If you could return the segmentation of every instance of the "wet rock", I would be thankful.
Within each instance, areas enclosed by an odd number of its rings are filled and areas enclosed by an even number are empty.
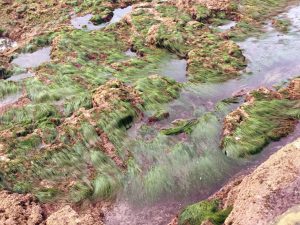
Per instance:
[[[214,225],[214,223],[213,223],[209,220],[205,220],[207,221],[204,221],[200,224],[203,225]]]
[[[298,224],[300,220],[300,205],[293,207],[286,212],[278,218],[278,220],[271,225],[283,225],[290,224],[295,225],[293,224]]]
[[[285,88],[279,92],[286,93],[286,92],[288,93],[288,97],[293,100],[295,100],[300,99],[300,78],[295,78],[297,79],[292,80],[290,84],[289,84],[287,88]]]
[[[298,205],[300,200],[300,166],[299,162],[300,158],[300,139],[298,139],[279,150],[252,172],[248,175],[242,174],[231,181],[219,191],[213,195],[207,200],[202,202],[212,202],[217,200],[221,209],[225,209],[232,208],[223,225],[250,225],[257,224],[261,225],[278,224],[273,222],[282,220],[288,213],[281,215],[289,209]],[[207,208],[199,208],[190,215],[189,219],[204,218],[201,217]],[[175,217],[169,225],[178,225],[178,219]],[[205,220],[201,224],[210,224],[211,221]],[[192,209],[190,205],[190,210]]]

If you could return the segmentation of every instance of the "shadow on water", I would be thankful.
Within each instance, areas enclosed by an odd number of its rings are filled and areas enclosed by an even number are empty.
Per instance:
[[[123,224],[148,225],[154,225],[167,224],[178,211],[187,205],[204,199],[219,189],[229,180],[237,174],[255,167],[263,162],[273,153],[288,143],[298,138],[300,134],[300,125],[298,125],[293,133],[277,142],[272,143],[266,147],[262,153],[244,160],[236,160],[227,158],[221,151],[219,145],[222,120],[230,108],[220,111],[216,110],[216,103],[224,99],[231,97],[242,90],[247,91],[263,86],[270,87],[300,74],[300,62],[299,58],[300,40],[300,7],[296,7],[284,14],[292,20],[292,28],[289,33],[283,34],[276,31],[270,27],[266,27],[267,33],[261,38],[251,38],[239,43],[248,61],[247,73],[241,75],[238,79],[216,84],[198,84],[187,87],[182,93],[180,98],[172,102],[168,107],[171,116],[166,120],[169,122],[175,119],[197,117],[203,117],[203,121],[194,129],[189,138],[183,141],[157,134],[155,138],[148,140],[142,138],[138,132],[131,131],[131,140],[125,145],[132,150],[132,154],[136,160],[137,171],[142,171],[142,175],[129,175],[124,194],[120,196],[112,211],[106,213],[106,224],[111,225]],[[147,195],[157,199],[153,202]]]
[[[119,8],[114,10],[112,19],[108,22],[99,25],[95,25],[90,21],[93,16],[92,14],[88,14],[84,16],[80,17],[74,17],[71,19],[71,23],[74,28],[79,29],[85,29],[90,31],[94,30],[98,30],[103,28],[111,24],[118,22],[127,14],[132,10],[132,6],[129,6],[125,8]]]

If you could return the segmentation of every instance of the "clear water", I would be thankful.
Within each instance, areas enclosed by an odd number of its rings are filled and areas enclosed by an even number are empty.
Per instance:
[[[137,53],[132,51],[133,50],[129,49],[124,53],[126,56],[133,57],[137,57]]]
[[[28,72],[24,73],[22,73],[20,74],[14,75],[8,78],[7,80],[14,81],[16,82],[21,81],[23,80],[34,76],[34,73]]]
[[[258,165],[268,158],[271,154],[300,136],[300,124],[293,133],[277,142],[272,143],[266,147],[262,153],[245,160],[239,161],[226,158],[219,148],[221,127],[223,114],[218,121],[213,122],[211,126],[207,123],[192,133],[190,139],[180,139],[180,136],[161,138],[155,141],[146,139],[139,135],[138,129],[147,122],[143,121],[129,130],[133,145],[128,145],[143,171],[143,177],[149,177],[142,182],[137,179],[129,179],[128,184],[134,187],[132,192],[125,192],[120,195],[112,211],[106,213],[106,224],[111,225],[123,224],[150,225],[167,224],[179,210],[190,204],[206,198],[220,188],[236,174]],[[291,8],[285,15],[292,20],[292,28],[288,34],[280,34],[268,25],[264,36],[257,38],[251,38],[239,43],[248,61],[247,71],[238,78],[223,83],[213,84],[199,84],[185,88],[180,97],[167,106],[167,111],[171,112],[169,119],[153,124],[154,130],[159,129],[174,120],[184,118],[190,119],[198,117],[204,113],[214,111],[217,102],[232,96],[241,91],[246,91],[263,86],[269,87],[294,77],[300,74],[300,6]],[[161,176],[167,174],[166,181],[172,181],[172,177],[176,178],[168,190],[154,203],[146,200],[138,202],[131,201],[141,192],[145,191],[143,188],[144,182],[151,180],[151,172],[157,168],[163,168],[169,171],[162,170]],[[180,147],[174,154],[174,146],[184,146],[183,150],[196,156],[187,161],[184,154],[180,154]],[[199,178],[191,183],[185,179],[193,173]],[[181,198],[182,186],[189,190],[183,199]],[[174,190],[172,185],[179,188]],[[152,188],[157,187],[154,182]]]
[[[187,61],[184,59],[173,58],[163,63],[159,72],[161,75],[169,77],[177,81],[178,82],[186,82],[187,80]]]
[[[90,20],[93,16],[92,14],[88,14],[84,16],[78,17],[74,17],[71,19],[71,23],[74,28],[79,29],[86,29],[90,31],[94,30],[98,30],[103,28],[111,24],[118,22],[127,14],[132,10],[132,6],[128,6],[128,7],[122,9],[122,8],[115,9],[113,12],[113,16],[112,18],[109,22],[98,25],[94,25]]]
[[[0,99],[0,110],[4,108],[9,105],[16,103],[22,96],[22,93],[20,92],[15,94],[9,95],[7,96],[2,99]]]
[[[50,55],[51,51],[51,47],[46,47],[41,49],[40,49],[35,52],[31,53],[23,53],[17,56],[12,62],[14,64],[22,68],[32,68],[37,67],[46,62],[48,62],[51,60]]]
[[[234,21],[230,21],[230,22],[220,26],[218,26],[218,29],[222,31],[227,31],[236,26],[236,22]]]

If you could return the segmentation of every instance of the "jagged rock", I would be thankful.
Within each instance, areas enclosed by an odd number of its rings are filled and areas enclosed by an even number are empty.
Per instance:
[[[88,214],[82,215],[83,216],[80,215],[68,205],[54,213],[49,216],[46,221],[46,225],[103,225],[99,217],[98,219]]]
[[[225,206],[229,205],[233,205],[233,210],[225,221],[225,225],[249,225],[258,224],[262,225],[271,223],[274,218],[280,215],[290,208],[300,203],[300,163],[300,138],[292,143],[286,146],[270,157],[266,162],[261,165],[252,173],[234,185],[229,186],[229,191],[223,191],[223,194],[227,192],[224,204]]]
[[[177,6],[180,8],[186,9],[190,9],[194,6],[198,4],[200,4],[210,9],[217,10],[226,10],[230,6],[231,0],[181,0],[177,1]]]
[[[33,196],[29,194],[25,195],[14,193],[10,193],[7,191],[0,191],[0,224],[7,225],[32,225],[41,224],[43,220],[43,211],[37,201]]]
[[[110,81],[109,81],[104,85],[100,86],[94,93],[93,98],[93,103],[94,107],[99,107],[105,109],[109,109],[111,105],[111,101],[125,100],[130,102],[134,105],[136,105],[142,102],[142,101],[137,91],[133,88],[129,86],[127,86],[119,80],[114,79]]]

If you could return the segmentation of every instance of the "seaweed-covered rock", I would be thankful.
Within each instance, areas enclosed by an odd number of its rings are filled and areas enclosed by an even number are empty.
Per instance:
[[[107,109],[111,107],[111,103],[113,102],[122,101],[130,102],[133,106],[135,106],[142,103],[142,100],[138,93],[135,89],[131,87],[126,85],[120,81],[115,79],[108,81],[106,84],[101,86],[95,90],[92,99],[93,97],[93,103],[94,107],[101,107],[99,108]]]
[[[224,222],[231,210],[231,207],[226,208],[228,209],[223,210],[219,205],[220,202],[217,200],[206,200],[208,201],[203,201],[187,207],[181,213],[180,212],[178,225],[206,225],[211,224],[216,225],[220,225]]]
[[[298,221],[296,216],[299,211],[299,206],[300,197],[299,193],[300,181],[299,176],[300,166],[299,162],[300,158],[300,138],[278,150],[262,164],[248,174],[242,174],[232,180],[221,189],[206,200],[196,204],[189,206],[180,213],[178,217],[174,218],[169,225],[187,224],[192,225],[216,224],[233,225],[273,224],[280,225],[287,224],[287,222]]]
[[[140,93],[141,96],[144,101],[145,106],[150,108],[154,108],[160,104],[169,102],[173,99],[177,98],[179,96],[179,92],[181,88],[181,85],[174,80],[166,77],[164,77],[157,75],[153,75],[146,78],[140,79],[136,82],[134,86],[136,90]]]
[[[246,97],[246,102],[237,109],[225,117],[223,129],[223,140],[222,145],[226,154],[233,157],[244,157],[250,154],[255,154],[262,150],[265,145],[274,140],[277,140],[287,135],[293,131],[298,121],[300,112],[299,105],[300,93],[299,82],[299,78],[292,81],[287,87],[277,91],[270,90],[265,88],[261,88],[248,94]]]

